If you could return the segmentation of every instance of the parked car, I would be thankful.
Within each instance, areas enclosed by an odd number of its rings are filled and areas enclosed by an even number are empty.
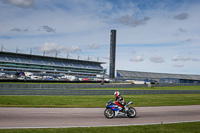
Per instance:
[[[149,84],[159,84],[159,82],[155,80],[153,80],[149,82],[151,83]]]

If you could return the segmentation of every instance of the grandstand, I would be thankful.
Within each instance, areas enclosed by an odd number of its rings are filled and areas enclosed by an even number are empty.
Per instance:
[[[117,71],[117,79],[120,80],[144,80],[142,81],[147,80],[145,81],[150,80],[155,80],[161,83],[200,83],[200,75],[196,75],[182,74],[177,74],[161,73],[145,72],[132,71],[118,70]]]
[[[95,77],[98,75],[102,75],[102,71],[104,73],[106,72],[101,65],[105,63],[103,62],[91,61],[71,59],[62,58],[46,56],[34,55],[29,54],[17,53],[8,52],[0,51],[0,68],[1,72],[10,73],[14,73],[22,71],[37,73],[45,75],[46,74],[63,74],[80,76],[85,77]]]

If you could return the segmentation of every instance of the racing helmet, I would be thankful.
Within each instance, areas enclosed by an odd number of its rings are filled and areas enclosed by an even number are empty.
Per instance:
[[[114,93],[115,97],[116,97],[120,95],[120,92],[119,91],[115,91]]]

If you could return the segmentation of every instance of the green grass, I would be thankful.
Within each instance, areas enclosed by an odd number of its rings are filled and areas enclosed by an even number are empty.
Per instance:
[[[110,95],[102,95],[98,96],[0,96],[0,107],[87,107],[85,108],[94,107],[104,107],[108,100],[113,99],[114,101],[114,96]],[[200,94],[154,94],[152,95],[123,95],[125,101],[133,101],[133,105],[136,106],[165,106],[186,105],[199,105],[200,103]]]
[[[45,129],[0,129],[0,133],[30,133],[28,132],[35,133],[199,133],[200,129],[200,122],[193,122],[189,123],[185,123],[169,124],[148,125],[127,126],[105,127],[89,127],[71,128],[63,128],[51,129],[53,128]]]

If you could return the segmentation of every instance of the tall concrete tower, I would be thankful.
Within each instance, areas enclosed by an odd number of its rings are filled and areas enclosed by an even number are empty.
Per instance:
[[[110,43],[110,64],[109,77],[110,79],[114,79],[115,77],[115,60],[116,46],[116,30],[111,30]]]

